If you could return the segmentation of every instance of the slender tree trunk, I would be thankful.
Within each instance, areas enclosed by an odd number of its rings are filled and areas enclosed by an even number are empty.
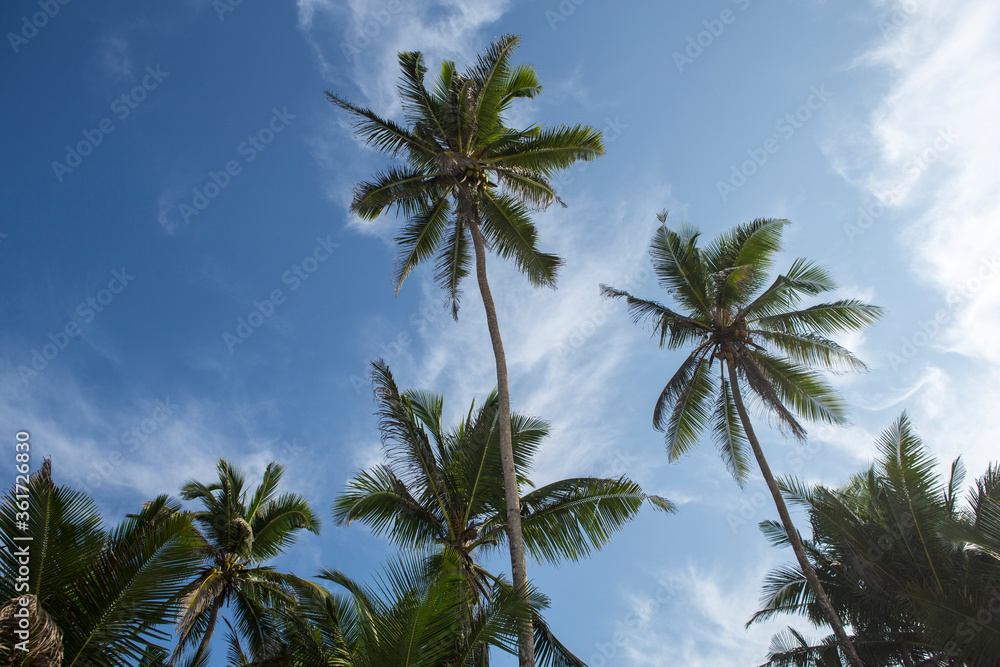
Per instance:
[[[732,361],[727,361],[730,384],[736,408],[762,474],[770,491],[785,530],[799,564],[827,621],[833,630],[847,659],[853,667],[865,667],[849,638],[837,613],[827,596],[807,556],[806,552],[792,521],[780,490],[767,462],[762,449],[753,429],[741,397],[735,366]]]
[[[515,587],[526,587],[528,583],[521,520],[520,500],[512,447],[510,399],[507,366],[494,303],[487,278],[485,242],[479,227],[478,216],[471,204],[467,221],[473,240],[475,251],[477,280],[485,309],[496,365],[499,406],[499,426],[500,450],[505,489],[507,516],[506,527],[510,550],[513,583]],[[531,619],[521,622],[519,636],[519,667],[534,667],[534,646]]]
[[[207,649],[214,631],[218,614],[221,604],[222,598],[220,597],[214,601],[210,614],[209,621],[198,648],[197,652],[192,660],[191,664],[196,665],[203,657]]]

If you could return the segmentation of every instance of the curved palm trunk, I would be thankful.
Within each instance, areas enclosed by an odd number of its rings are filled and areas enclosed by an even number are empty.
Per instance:
[[[752,426],[741,397],[735,366],[732,361],[727,361],[730,384],[736,408],[762,474],[770,491],[781,520],[799,564],[827,621],[833,630],[847,659],[853,667],[865,667],[849,638],[837,613],[827,596],[808,558],[803,545],[795,528],[777,483],[774,478]]]
[[[512,448],[511,419],[508,377],[505,355],[497,319],[495,306],[487,279],[485,242],[479,227],[478,215],[474,206],[469,206],[468,226],[472,235],[475,251],[477,279],[486,313],[489,331],[495,357],[498,389],[500,449],[506,500],[507,518],[506,527],[510,550],[513,584],[515,588],[528,585],[521,520],[520,500]],[[521,623],[519,635],[519,667],[534,667],[534,647],[532,626],[530,619]]]
[[[192,665],[197,665],[204,655],[208,648],[216,623],[219,610],[221,606],[222,597],[214,601],[210,614],[209,621],[200,643],[196,654],[191,662]]]

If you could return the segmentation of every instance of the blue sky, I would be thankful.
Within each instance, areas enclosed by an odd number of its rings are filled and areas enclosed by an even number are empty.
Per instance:
[[[470,0],[304,0],[263,3],[12,0],[0,11],[5,159],[0,165],[0,424],[4,433],[31,430],[36,464],[51,455],[56,480],[90,491],[110,522],[191,477],[209,479],[218,457],[231,458],[256,475],[274,458],[287,465],[286,488],[306,495],[327,520],[321,536],[305,536],[279,564],[302,575],[330,566],[364,579],[394,551],[360,526],[335,529],[328,507],[349,476],[380,458],[366,364],[381,355],[403,385],[444,392],[453,419],[496,382],[482,310],[471,282],[456,325],[426,269],[413,275],[396,298],[391,285],[393,218],[363,225],[347,211],[353,186],[386,163],[353,138],[347,119],[324,99],[328,89],[393,116],[397,50],[422,50],[433,65],[447,57],[463,65],[494,37],[510,31],[524,38],[515,60],[534,64],[546,90],[511,113],[514,124],[588,123],[605,130],[606,157],[566,172],[558,187],[568,207],[537,214],[543,248],[567,259],[557,290],[535,290],[511,268],[493,260],[490,269],[510,365],[514,409],[548,419],[554,428],[532,477],[538,485],[566,476],[624,474],[681,505],[675,517],[644,511],[607,549],[581,564],[530,567],[530,574],[554,602],[547,615],[561,639],[592,665],[751,665],[760,663],[775,625],[746,629],[765,570],[792,557],[768,548],[755,523],[775,515],[757,478],[743,491],[731,480],[710,443],[672,465],[649,421],[654,399],[681,356],[662,351],[613,304],[600,301],[597,285],[603,282],[661,299],[644,255],[660,209],[710,235],[755,217],[788,217],[784,264],[805,255],[831,267],[842,292],[887,307],[877,327],[844,341],[871,365],[868,375],[833,378],[852,406],[851,428],[812,427],[806,450],[760,426],[775,472],[835,485],[872,459],[872,439],[905,408],[942,462],[962,454],[972,476],[981,473],[994,454],[1000,353],[992,341],[1000,324],[999,142],[1000,6],[988,0],[801,2],[617,3],[588,0],[477,3]]]

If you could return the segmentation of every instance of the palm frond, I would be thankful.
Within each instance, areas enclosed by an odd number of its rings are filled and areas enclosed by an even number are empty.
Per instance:
[[[827,335],[860,330],[874,323],[884,313],[882,308],[851,299],[816,305],[802,310],[764,316],[753,320],[757,329],[798,334],[814,334]]]
[[[406,217],[412,217],[424,214],[446,192],[442,187],[439,177],[421,170],[392,167],[376,175],[374,180],[359,184],[355,190],[351,210],[365,220],[373,220],[381,216],[385,209],[394,206]]]
[[[460,217],[456,215],[456,220],[451,223],[446,237],[436,259],[435,272],[435,280],[440,287],[445,290],[447,302],[451,309],[453,318],[457,320],[461,294],[460,283],[471,272],[472,260],[464,224]]]
[[[748,365],[745,359],[752,358],[754,364],[764,376],[768,385],[776,392],[782,404],[790,407],[806,419],[834,424],[842,424],[846,422],[846,407],[841,397],[817,372],[800,365],[760,352],[740,356],[741,364]],[[759,385],[750,382],[750,387],[757,391]]]
[[[539,131],[537,136],[530,138],[483,158],[483,162],[488,165],[499,164],[511,167],[527,168],[549,177],[581,160],[586,161],[596,160],[605,152],[600,132],[589,126],[582,125],[572,126],[561,125],[553,128],[545,128]]]
[[[393,277],[393,282],[397,295],[403,283],[410,273],[422,262],[432,257],[439,247],[447,225],[451,207],[448,197],[441,196],[418,212],[405,224],[395,240],[399,249],[396,260],[396,266]]]
[[[746,451],[748,441],[737,411],[728,379],[723,374],[720,379],[721,388],[717,395],[714,411],[712,415],[712,432],[717,445],[728,470],[741,487],[745,485],[751,469],[751,463]]]
[[[669,460],[675,461],[696,445],[700,435],[711,423],[711,414],[708,407],[714,386],[714,377],[711,372],[711,361],[705,358],[706,352],[700,348],[692,353],[661,393],[654,412],[654,427],[663,431]],[[663,423],[663,414],[670,408],[669,418]]]
[[[566,559],[575,561],[590,554],[592,550],[602,548],[616,532],[635,516],[646,497],[638,485],[626,479],[572,478],[552,483],[525,495],[522,500],[522,524],[526,550],[539,561],[556,562]]]
[[[356,117],[354,128],[357,134],[365,140],[366,144],[377,150],[394,156],[402,154],[407,151],[413,151],[432,157],[435,148],[425,144],[405,128],[390,120],[381,118],[371,110],[357,106],[334,93],[327,91],[328,100]]]
[[[629,315],[634,323],[638,324],[644,321],[652,325],[659,338],[659,346],[674,350],[687,344],[703,342],[711,330],[707,324],[677,313],[657,302],[638,298],[624,291],[602,284],[600,286],[602,298],[625,298]]]
[[[500,194],[494,195],[485,191],[480,202],[480,209],[482,216],[482,230],[492,249],[501,257],[513,261],[522,273],[526,275],[531,283],[536,286],[554,286],[557,272],[563,261],[557,256],[540,252],[537,248],[537,233],[525,206],[513,198]]]
[[[688,312],[698,317],[710,317],[714,302],[709,293],[710,274],[697,244],[699,234],[693,229],[682,227],[675,231],[666,227],[667,211],[658,215],[662,225],[654,234],[649,251],[655,273],[661,286],[665,288]]]

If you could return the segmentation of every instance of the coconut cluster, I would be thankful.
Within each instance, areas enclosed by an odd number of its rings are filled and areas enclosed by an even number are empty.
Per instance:
[[[466,169],[458,181],[460,184],[465,183],[471,190],[481,192],[491,184],[486,171],[482,166],[474,165]]]
[[[713,335],[712,339],[717,345],[716,351],[714,355],[717,359],[733,360],[737,351],[748,345],[752,345],[753,341],[747,328],[747,324],[744,319],[740,319],[731,326],[718,333]]]

